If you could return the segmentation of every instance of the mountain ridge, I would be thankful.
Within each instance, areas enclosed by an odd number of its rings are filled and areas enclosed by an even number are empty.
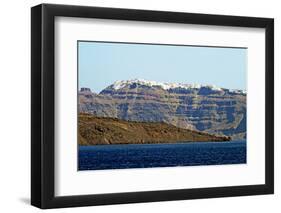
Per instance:
[[[230,136],[236,139],[246,139],[246,91],[240,90],[234,90],[207,85],[193,84],[164,83],[139,79],[118,81],[108,86],[99,93],[95,93],[87,88],[82,88],[79,92],[79,112],[89,113],[97,116],[118,118],[123,120],[153,122],[151,121],[164,122],[182,128],[198,130],[207,132],[211,134],[218,134]]]
[[[245,90],[237,89],[228,89],[214,85],[210,84],[202,84],[192,83],[194,84],[186,83],[174,83],[162,82],[152,81],[143,79],[139,79],[135,78],[137,79],[116,81],[114,83],[109,86],[108,87],[118,90],[123,88],[129,85],[134,84],[144,85],[152,87],[154,86],[158,86],[165,90],[176,89],[180,88],[185,89],[199,89],[203,87],[210,88],[210,89],[219,91],[226,90],[236,93],[242,94],[246,94],[246,92]]]

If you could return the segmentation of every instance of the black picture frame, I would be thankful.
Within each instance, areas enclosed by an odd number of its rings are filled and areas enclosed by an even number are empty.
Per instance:
[[[148,202],[176,200],[204,198],[215,198],[220,197],[270,194],[274,193],[274,20],[270,18],[264,18],[233,16],[201,14],[157,11],[105,8],[99,7],[73,6],[46,4],[42,4],[31,8],[31,204],[42,209],[52,208],[84,206],[114,204]],[[109,19],[154,22],[230,26],[258,28],[264,28],[266,33],[265,64],[266,106],[265,168],[265,184],[260,185],[230,186],[209,188],[187,189],[121,193],[63,196],[57,197],[54,195],[55,183],[54,157],[55,113],[55,107],[54,62],[55,58],[54,35],[54,21],[57,16]]]

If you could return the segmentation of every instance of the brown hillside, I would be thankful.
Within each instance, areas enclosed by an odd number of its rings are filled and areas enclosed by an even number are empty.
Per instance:
[[[92,115],[86,114],[79,114],[79,133],[78,137],[79,145],[90,145],[113,144],[136,144],[159,143],[170,143],[182,141],[190,142],[203,141],[229,141],[230,137],[221,136],[217,136],[202,132],[179,128],[172,125],[161,122],[142,122],[126,121],[114,118],[96,117]]]

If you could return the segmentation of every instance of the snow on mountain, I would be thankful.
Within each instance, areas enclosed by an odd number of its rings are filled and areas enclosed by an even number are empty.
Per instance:
[[[137,84],[151,87],[156,86],[158,86],[165,90],[180,88],[185,89],[199,89],[203,87],[213,89],[211,90],[218,91],[223,91],[224,89],[220,87],[218,87],[214,85],[206,85],[196,84],[176,83],[168,83],[152,81],[141,79],[134,79],[132,80],[123,80],[114,82],[111,86],[114,90],[118,90],[130,85],[135,84]],[[239,90],[229,90],[229,91],[234,93],[245,94],[246,92],[247,91]]]

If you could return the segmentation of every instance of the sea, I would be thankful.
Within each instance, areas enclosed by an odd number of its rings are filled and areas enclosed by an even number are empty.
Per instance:
[[[141,144],[119,145],[103,145],[83,146],[79,146],[78,151],[78,170],[94,170],[117,169],[142,168],[164,167],[185,166],[221,165],[224,164],[246,164],[246,141],[216,142],[190,142],[186,143],[182,142],[167,144]]]

